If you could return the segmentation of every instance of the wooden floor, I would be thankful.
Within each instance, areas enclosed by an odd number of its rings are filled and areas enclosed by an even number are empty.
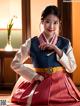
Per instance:
[[[8,94],[0,94],[0,100],[6,100],[6,105],[5,106],[27,106],[25,105],[19,105],[12,103],[11,104],[10,97],[11,93],[6,93]],[[0,105],[0,106],[4,106],[4,105]]]
[[[6,105],[5,106],[21,106],[23,105],[18,105],[11,103],[10,99],[11,91],[8,91],[0,90],[0,100],[6,100]],[[4,106],[3,105],[0,105],[0,106]]]
[[[9,90],[0,90],[0,100],[3,99],[9,99],[10,95],[11,95],[11,91]]]

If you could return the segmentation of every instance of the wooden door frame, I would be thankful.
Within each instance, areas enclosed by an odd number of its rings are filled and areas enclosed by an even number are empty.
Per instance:
[[[61,13],[61,17],[62,15],[61,19],[63,24],[62,25],[63,32],[63,36],[69,38],[72,43],[72,3],[70,2],[63,2],[63,0],[58,0],[58,6]]]
[[[31,18],[30,11],[30,0],[24,0],[20,1],[22,2],[22,42],[23,44],[26,40],[27,39],[31,36],[31,20],[30,16]]]

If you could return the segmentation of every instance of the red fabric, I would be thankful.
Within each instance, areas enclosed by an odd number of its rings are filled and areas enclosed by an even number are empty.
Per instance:
[[[45,78],[38,86],[36,89],[32,98],[32,105],[30,106],[80,106],[80,93],[75,86],[70,78],[66,73],[62,72],[57,72],[55,73],[51,74],[53,75],[49,75],[45,73],[38,73],[44,76]],[[12,97],[12,102],[14,102],[19,104],[23,103],[21,104],[27,104],[27,100],[29,98],[25,96],[29,95],[32,89],[35,85],[37,82],[30,83],[24,82],[26,83],[21,82],[20,87],[19,85]]]

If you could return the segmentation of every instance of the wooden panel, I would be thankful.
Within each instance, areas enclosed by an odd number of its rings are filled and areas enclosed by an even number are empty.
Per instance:
[[[74,51],[77,64],[77,68],[75,72],[73,74],[73,81],[78,85],[80,85],[80,3],[76,2],[73,2],[72,5],[72,25],[73,39],[72,37],[73,41],[73,47]]]
[[[12,51],[9,52],[5,51],[3,50],[5,49],[0,49],[0,89],[6,89],[4,88],[12,89],[18,77],[16,76],[18,76],[10,67],[11,62],[13,58],[14,57],[16,52],[17,52],[18,49],[16,49]]]
[[[58,0],[58,6],[61,13],[62,19],[61,18],[62,23],[62,27],[63,31],[62,32],[63,36],[69,38],[71,41],[72,43],[72,3],[70,2],[63,2],[63,0]]]
[[[4,85],[8,85],[11,86],[9,85],[13,86],[15,84],[16,80],[16,74],[10,67],[11,62],[13,58],[5,58],[4,61],[4,70],[3,75],[4,73],[4,80],[3,78],[4,84]]]
[[[17,80],[17,76],[18,76],[10,67],[11,62],[13,58],[4,58],[3,63],[3,68],[4,66],[3,70],[1,70],[0,84],[0,89],[8,89],[6,88],[11,89],[14,87],[14,86]]]

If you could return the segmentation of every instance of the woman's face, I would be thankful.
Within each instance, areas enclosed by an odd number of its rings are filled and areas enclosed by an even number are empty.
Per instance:
[[[44,28],[44,32],[49,36],[55,35],[54,34],[54,32],[57,36],[59,33],[59,18],[57,16],[53,15],[48,15],[42,22]]]

